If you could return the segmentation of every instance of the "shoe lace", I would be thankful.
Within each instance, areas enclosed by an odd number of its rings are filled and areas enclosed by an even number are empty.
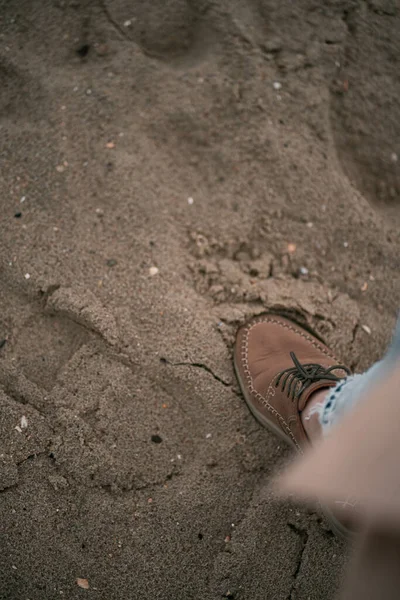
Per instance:
[[[293,400],[299,398],[301,395],[312,383],[323,380],[329,380],[337,383],[343,378],[332,372],[339,369],[344,371],[347,375],[351,374],[350,370],[344,365],[336,365],[326,368],[318,364],[314,363],[301,364],[294,352],[290,353],[294,366],[280,372],[275,384],[277,388],[281,382],[282,388],[282,392],[286,391],[288,397]]]

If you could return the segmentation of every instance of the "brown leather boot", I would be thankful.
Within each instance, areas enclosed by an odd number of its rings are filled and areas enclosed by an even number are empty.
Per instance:
[[[251,411],[258,420],[293,445],[300,451],[310,443],[301,421],[300,415],[312,393],[322,388],[328,389],[350,374],[349,369],[340,364],[328,347],[295,323],[276,315],[266,314],[255,318],[240,328],[237,334],[234,356],[234,363],[237,377],[245,399]]]
[[[351,373],[346,366],[340,364],[328,347],[300,326],[283,317],[271,314],[265,314],[252,319],[238,330],[234,354],[234,364],[238,380],[245,399],[251,411],[260,423],[270,429],[301,452],[310,442],[301,420],[301,413],[312,393],[323,388],[329,389]],[[342,536],[349,537],[352,527],[351,522],[354,512],[333,511],[324,509],[336,533]]]
[[[251,411],[260,423],[270,429],[301,452],[310,442],[301,420],[301,413],[312,393],[323,388],[329,389],[351,373],[346,366],[340,364],[328,347],[300,326],[283,317],[271,314],[265,314],[252,319],[238,330],[234,354],[234,364],[238,380],[244,397]],[[343,504],[339,502],[337,511],[323,509],[330,521],[335,532],[344,537],[349,537],[352,533],[353,528],[354,509],[343,511],[338,507]]]

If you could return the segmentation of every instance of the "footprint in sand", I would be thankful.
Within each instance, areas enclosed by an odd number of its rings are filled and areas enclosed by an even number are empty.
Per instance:
[[[338,156],[346,175],[374,206],[391,222],[400,223],[400,110],[398,100],[400,89],[398,74],[398,57],[394,53],[394,46],[388,41],[397,39],[400,26],[400,13],[390,9],[389,2],[371,2],[365,3],[348,15],[348,33],[344,59],[332,88],[331,101],[331,123]],[[383,6],[382,10],[376,8],[378,4]],[[383,11],[384,5],[389,7]]]
[[[225,46],[239,39],[246,45],[262,47],[268,36],[267,17],[268,11],[256,1],[250,2],[242,0],[230,2],[226,8],[223,3],[215,4],[207,0],[200,0],[193,2],[186,0],[155,0],[149,3],[145,0],[140,0],[133,5],[127,0],[104,0],[103,7],[108,19],[122,35],[136,43],[146,55],[166,62],[173,66],[189,68],[198,65],[209,56],[218,54],[218,47],[222,42]]]
[[[71,358],[81,347],[92,339],[99,339],[109,346],[114,346],[118,338],[116,324],[114,319],[92,293],[79,287],[74,288],[56,287],[43,295],[44,299],[31,302],[21,294],[15,294],[13,305],[20,308],[19,313],[26,315],[22,324],[10,324],[10,331],[4,331],[8,338],[3,351],[3,356],[10,369],[5,368],[3,375],[8,382],[6,387],[10,389],[17,398],[25,396],[23,389],[38,386],[39,389],[50,391],[56,383],[58,375]]]
[[[125,0],[120,0],[113,2],[106,0],[103,6],[109,18],[125,37],[137,43],[146,54],[162,59],[173,58],[187,53],[194,40],[198,18],[197,14],[185,0],[174,0],[174,2],[165,2],[161,0],[155,0],[149,3],[142,0],[133,4]]]

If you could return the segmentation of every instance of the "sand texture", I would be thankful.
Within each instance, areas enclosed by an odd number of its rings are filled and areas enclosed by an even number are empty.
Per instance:
[[[380,356],[389,340],[399,305],[400,193],[400,4],[393,0],[0,0],[0,600],[219,600],[333,600],[347,561],[345,546],[335,538],[322,515],[291,502],[278,504],[271,496],[268,482],[291,459],[291,451],[252,418],[240,394],[232,368],[232,346],[236,329],[246,318],[269,310],[282,312],[315,329],[353,369],[363,370]]]

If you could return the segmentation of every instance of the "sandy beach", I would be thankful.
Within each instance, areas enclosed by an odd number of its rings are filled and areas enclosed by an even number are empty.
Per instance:
[[[292,451],[254,420],[242,399],[232,367],[232,347],[237,327],[250,317],[270,310],[287,315],[315,330],[354,371],[362,371],[380,357],[390,339],[399,306],[400,194],[400,6],[393,0],[0,0],[0,600],[219,600],[334,600],[347,560],[347,550],[320,513],[293,502],[277,503],[270,491],[271,478],[291,460]]]

